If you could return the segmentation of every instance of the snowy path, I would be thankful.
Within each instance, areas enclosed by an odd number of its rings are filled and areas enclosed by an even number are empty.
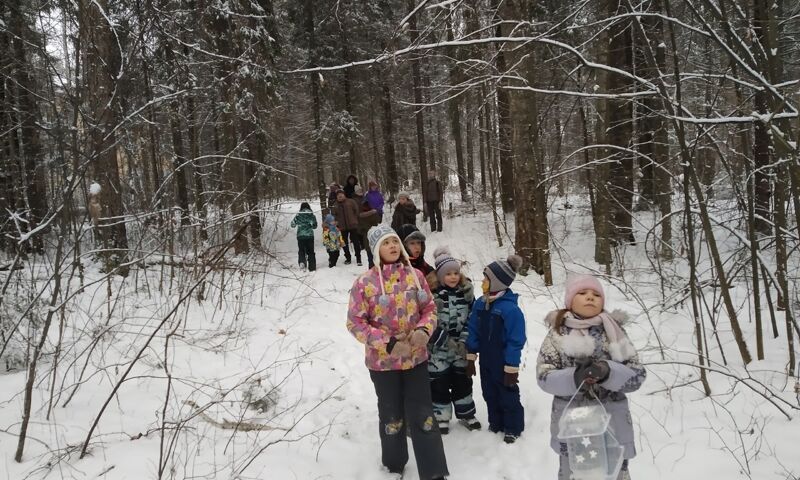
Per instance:
[[[300,448],[296,445],[285,446],[287,456],[295,457],[305,451],[306,460],[287,467],[287,478],[385,479],[396,478],[381,470],[375,394],[363,359],[363,348],[345,329],[346,310],[349,287],[363,267],[341,263],[333,269],[327,268],[327,256],[317,241],[318,271],[301,275],[301,281],[309,285],[299,287],[302,292],[290,302],[297,305],[283,323],[288,326],[287,337],[298,336],[306,343],[331,342],[318,362],[303,368],[304,383],[321,393],[342,384],[336,395],[337,399],[322,407],[318,420],[320,426],[330,418],[335,418],[333,427],[316,461],[314,447]],[[526,412],[526,432],[518,443],[510,446],[503,443],[501,436],[484,431],[470,432],[454,422],[450,433],[444,439],[450,471],[453,479],[519,479],[539,477],[546,471],[555,472],[557,460],[547,446],[549,431],[549,398],[536,388],[534,370],[536,351],[545,331],[543,326],[533,324],[527,329],[530,339],[523,360],[529,367],[520,374]],[[448,245],[455,255],[469,260],[468,273],[474,279],[480,279],[483,266],[494,258],[508,253],[487,247],[486,237],[491,233],[481,217],[465,217],[449,221],[445,218],[445,232],[430,234],[427,225],[422,230],[427,236],[427,258],[438,245]],[[279,256],[291,262],[297,254],[291,232],[278,243]],[[554,305],[547,299],[537,306],[532,297],[526,303],[527,314],[532,315],[538,310],[542,315]],[[475,393],[479,417],[485,425],[485,404],[480,396],[480,389],[477,381]],[[418,479],[412,453],[404,479]],[[271,455],[277,458],[283,456],[276,451]],[[296,211],[292,205],[287,211]]]
[[[318,248],[318,263],[322,266],[316,273],[305,275],[304,281],[326,299],[307,298],[305,307],[288,318],[287,322],[307,341],[331,341],[322,362],[307,369],[304,378],[322,390],[343,384],[337,394],[342,400],[327,406],[320,422],[335,415],[334,427],[315,461],[311,451],[286,446],[286,456],[304,455],[309,461],[306,468],[287,467],[287,475],[303,478],[370,479],[394,478],[380,470],[376,401],[363,359],[361,347],[344,328],[348,288],[361,269],[353,265],[328,269],[324,251]],[[521,305],[526,316],[528,341],[524,352],[520,384],[525,412],[526,431],[515,445],[503,445],[501,437],[485,431],[469,432],[455,424],[444,440],[451,478],[469,480],[502,479],[555,479],[557,470],[557,457],[549,448],[550,398],[536,386],[535,363],[539,346],[546,332],[542,319],[547,312],[557,307],[563,291],[564,263],[590,261],[593,245],[591,236],[573,235],[567,248],[576,258],[553,260],[557,286],[547,289],[536,274],[518,278],[513,287],[521,296]],[[711,474],[734,478],[742,475],[733,455],[725,450],[709,427],[723,412],[700,401],[696,391],[685,389],[671,399],[666,394],[646,395],[664,384],[680,383],[669,377],[685,378],[686,372],[679,373],[672,367],[658,367],[640,391],[631,395],[639,456],[630,463],[634,479],[705,479]],[[481,279],[485,264],[510,252],[505,248],[497,248],[493,227],[487,214],[445,219],[445,232],[431,234],[427,225],[422,227],[427,237],[427,259],[439,245],[448,245],[455,255],[468,261],[467,272],[472,279]],[[691,359],[692,332],[684,323],[675,327],[671,317],[663,315],[665,323],[659,326],[662,341],[672,346],[685,345]],[[628,329],[637,346],[654,345],[654,336],[647,320],[640,316]],[[613,308],[621,308],[635,317],[642,309],[632,297],[625,297],[617,290],[608,287],[607,295]],[[785,470],[799,472],[800,462],[784,468],[762,464],[761,474],[754,468],[752,478],[788,478]],[[776,418],[781,425],[767,442],[785,455],[791,449],[780,440],[792,435],[792,428]],[[486,425],[485,406],[477,380],[474,391],[479,419]],[[289,235],[279,244],[286,257],[293,259],[295,254],[294,239]],[[416,479],[417,475],[412,454],[404,479]],[[660,361],[656,350],[652,348],[642,354],[646,361]],[[758,408],[759,398],[746,401],[748,408]],[[582,219],[567,218],[569,230]],[[764,406],[764,416],[775,414]]]

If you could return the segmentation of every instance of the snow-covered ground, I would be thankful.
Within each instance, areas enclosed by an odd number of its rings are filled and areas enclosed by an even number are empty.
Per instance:
[[[42,360],[23,463],[13,462],[23,402],[24,372],[0,375],[0,478],[141,479],[160,478],[347,479],[381,480],[395,478],[381,469],[375,396],[363,359],[363,349],[344,328],[349,287],[363,268],[342,263],[331,270],[317,229],[317,272],[309,273],[296,268],[296,240],[288,224],[300,203],[282,205],[264,234],[274,234],[273,259],[249,257],[246,275],[215,272],[204,287],[204,301],[192,300],[158,333],[100,420],[86,458],[77,458],[90,426],[121,375],[160,320],[175,304],[181,288],[194,283],[184,271],[173,280],[173,295],[158,294],[163,271],[156,268],[111,285],[113,313],[108,319],[107,283],[92,284],[71,304],[63,343],[75,346],[64,351],[56,375],[56,398],[49,420],[52,354]],[[622,309],[632,317],[626,327],[648,366],[649,377],[642,389],[630,396],[640,455],[630,463],[633,479],[800,479],[800,430],[793,382],[784,375],[787,349],[783,323],[779,339],[766,335],[767,360],[750,364],[750,375],[782,395],[772,399],[793,419],[789,419],[761,394],[766,390],[754,381],[738,382],[722,374],[711,375],[712,400],[705,398],[697,379],[696,361],[693,327],[686,302],[664,301],[659,283],[641,245],[630,247],[606,284],[609,309]],[[517,444],[505,445],[500,436],[485,431],[471,432],[455,424],[444,440],[451,479],[556,479],[557,457],[549,448],[550,397],[538,389],[534,373],[537,351],[546,331],[542,321],[547,312],[560,306],[566,272],[595,267],[590,219],[583,204],[571,209],[553,208],[555,287],[546,287],[536,274],[518,278],[512,288],[520,294],[528,333],[520,380],[527,429]],[[508,238],[498,249],[490,214],[482,212],[445,218],[443,233],[430,233],[426,224],[428,261],[434,249],[443,244],[466,262],[466,274],[480,282],[485,264],[510,253]],[[721,314],[720,339],[731,366],[741,364],[727,322]],[[476,381],[475,392],[479,420],[486,424],[485,407]],[[712,360],[722,362],[716,340],[709,336]],[[418,479],[412,454],[404,479]],[[745,289],[734,289],[740,306],[748,307]],[[743,375],[745,369],[713,365],[714,369]],[[108,330],[93,348],[89,340],[103,327]],[[262,412],[246,407],[254,398],[262,400]],[[753,325],[743,321],[748,339],[754,339]],[[80,384],[67,406],[63,406],[81,377]],[[100,273],[88,271],[87,283]],[[56,326],[50,340],[59,338]]]

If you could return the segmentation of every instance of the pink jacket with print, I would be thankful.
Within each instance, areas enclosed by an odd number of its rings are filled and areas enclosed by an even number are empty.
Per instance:
[[[365,344],[366,364],[368,369],[376,371],[403,370],[410,369],[429,359],[427,345],[412,349],[410,355],[401,357],[387,353],[386,347],[391,337],[405,334],[409,336],[417,328],[424,327],[429,335],[436,328],[436,306],[432,299],[432,294],[424,277],[418,270],[400,263],[382,266],[377,265],[357,278],[351,290],[348,311],[347,328],[359,342]],[[382,268],[385,296],[381,289],[378,268]],[[422,290],[418,290],[413,275],[416,275]]]

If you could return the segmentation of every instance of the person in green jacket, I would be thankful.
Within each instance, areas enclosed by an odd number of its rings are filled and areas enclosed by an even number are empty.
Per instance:
[[[301,269],[305,269],[307,265],[309,271],[315,271],[316,267],[316,261],[314,247],[314,231],[317,227],[317,221],[312,211],[310,205],[306,202],[302,202],[299,211],[290,224],[291,228],[297,228],[297,238],[299,253],[299,258],[298,262]]]

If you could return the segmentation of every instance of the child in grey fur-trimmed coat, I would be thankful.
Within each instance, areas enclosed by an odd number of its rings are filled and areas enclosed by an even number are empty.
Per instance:
[[[560,457],[558,480],[570,480],[571,472],[566,444],[560,443],[557,437],[559,420],[571,397],[583,386],[574,399],[579,403],[597,397],[611,416],[610,426],[619,443],[625,448],[623,465],[617,480],[630,480],[628,461],[636,455],[632,421],[626,393],[638,390],[646,378],[646,372],[633,345],[615,317],[605,311],[603,287],[595,277],[583,275],[568,279],[565,298],[565,309],[550,312],[545,319],[550,329],[541,347],[537,362],[538,385],[546,392],[554,395],[551,416],[551,446]]]

